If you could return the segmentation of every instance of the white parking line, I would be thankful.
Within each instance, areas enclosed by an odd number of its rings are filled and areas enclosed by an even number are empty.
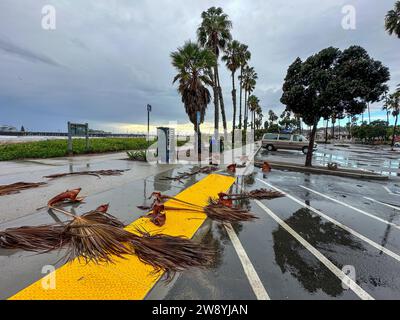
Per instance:
[[[395,206],[381,202],[377,200],[367,197],[363,197],[367,200],[380,204],[386,206],[395,210],[399,210],[400,212],[400,207]]]
[[[359,297],[363,300],[374,300],[374,298],[370,295],[358,285],[357,285],[355,281],[348,277],[345,273],[335,266],[332,262],[319,252],[319,251],[303,238],[295,231],[268,208],[264,204],[257,200],[254,202],[262,209],[272,218],[283,228],[289,233],[298,241],[312,254],[322,263],[337,277],[343,282],[347,284],[350,289]]]
[[[390,256],[399,262],[400,262],[400,257],[399,255],[384,247],[371,240],[352,229],[344,225],[330,217],[324,214],[318,210],[304,203],[298,199],[273,186],[270,184],[262,180],[257,178],[257,180],[264,184],[265,184],[274,189],[286,195],[290,199],[294,201],[304,207],[305,207],[329,221],[345,230],[354,236],[364,241],[370,245]]]
[[[388,187],[384,186],[382,187],[391,195],[400,196],[400,194],[393,193]]]
[[[254,292],[258,300],[270,300],[270,298],[257,273],[247,254],[242,245],[236,233],[233,229],[231,224],[225,224],[225,228],[231,241],[238,256],[240,260],[245,273]]]
[[[393,223],[378,217],[370,213],[366,212],[362,210],[340,201],[336,199],[330,197],[326,195],[314,190],[301,185],[300,186],[300,187],[316,194],[327,199],[346,207],[365,215],[378,221],[394,227],[400,230],[400,226],[397,225]]]

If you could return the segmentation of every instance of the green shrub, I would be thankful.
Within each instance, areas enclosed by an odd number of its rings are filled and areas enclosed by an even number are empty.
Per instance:
[[[6,144],[0,145],[0,161],[34,158],[47,158],[62,157],[68,155],[67,148],[67,139],[56,139],[55,140],[51,140],[31,142],[24,143]],[[85,139],[73,139],[73,154],[75,155],[95,153],[116,152],[130,150],[144,150],[155,141],[147,142],[145,138],[94,138],[89,140],[89,150],[85,149]]]

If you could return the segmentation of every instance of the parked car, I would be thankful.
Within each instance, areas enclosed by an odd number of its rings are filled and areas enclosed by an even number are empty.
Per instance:
[[[301,135],[295,134],[284,134],[268,133],[263,136],[262,142],[262,146],[268,150],[268,151],[272,151],[280,149],[295,150],[299,150],[306,154],[308,153],[309,143],[308,139]],[[314,150],[316,150],[318,146],[314,143]]]

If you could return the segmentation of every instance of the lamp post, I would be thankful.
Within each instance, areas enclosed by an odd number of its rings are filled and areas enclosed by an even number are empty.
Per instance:
[[[147,116],[148,114],[147,119],[147,141],[150,141],[149,137],[150,125],[150,112],[152,111],[152,107],[149,103],[147,106]]]

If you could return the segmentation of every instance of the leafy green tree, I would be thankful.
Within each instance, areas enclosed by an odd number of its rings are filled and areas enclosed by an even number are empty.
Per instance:
[[[391,35],[396,35],[399,39],[400,37],[400,0],[395,3],[394,9],[390,10],[387,14],[385,18],[385,27],[387,32]]]
[[[183,103],[187,114],[194,127],[195,132],[199,133],[200,128],[197,123],[197,112],[200,112],[200,123],[203,123],[207,107],[211,100],[211,95],[207,87],[213,84],[211,77],[211,69],[215,64],[216,57],[210,50],[201,48],[198,44],[188,41],[176,51],[171,53],[172,64],[176,69],[178,73],[174,78],[173,83],[179,80],[178,92],[181,94]]]
[[[290,111],[301,116],[306,124],[312,127],[305,166],[312,166],[312,157],[317,126],[321,118],[330,118],[334,115],[340,118],[345,114],[354,115],[362,113],[366,108],[368,102],[375,102],[380,100],[382,95],[387,89],[386,83],[390,78],[389,70],[378,61],[373,60],[364,49],[358,46],[352,46],[342,52],[338,48],[329,47],[310,57],[303,62],[299,57],[289,66],[283,87],[283,93],[281,101]]]
[[[213,78],[214,101],[215,109],[215,124],[214,122],[215,131],[218,132],[219,128],[219,107],[221,107],[221,111],[224,130],[227,131],[227,125],[224,104],[222,91],[220,83],[218,67],[218,59],[220,52],[224,50],[232,38],[230,31],[232,27],[232,23],[229,19],[228,15],[226,15],[220,7],[212,7],[205,11],[201,14],[202,22],[197,31],[198,41],[202,46],[211,50],[215,54],[216,58],[214,67]]]
[[[222,62],[223,60],[231,73],[232,85],[232,92],[233,114],[233,125],[232,140],[232,144],[234,144],[234,130],[236,127],[237,100],[237,98],[235,83],[235,75],[237,71],[241,66],[240,55],[241,45],[239,41],[233,39],[227,46],[225,50],[225,54],[222,58]]]

